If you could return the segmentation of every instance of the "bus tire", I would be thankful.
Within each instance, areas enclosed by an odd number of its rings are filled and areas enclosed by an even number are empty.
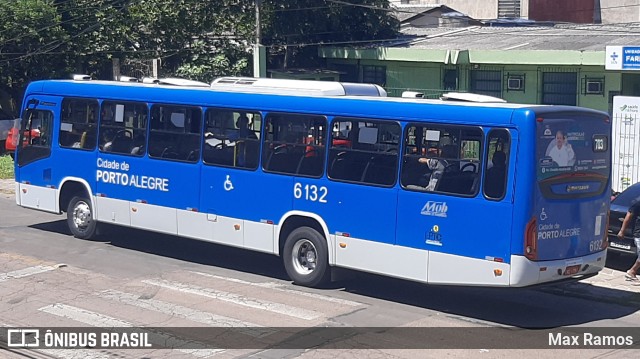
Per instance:
[[[74,196],[69,203],[67,210],[67,224],[74,237],[81,239],[90,239],[95,235],[97,223],[93,219],[93,211],[91,201],[84,197],[80,196]]]
[[[294,283],[302,286],[315,287],[327,282],[330,276],[330,272],[328,262],[328,251],[326,241],[322,235],[312,228],[304,226],[293,230],[286,239],[283,250],[283,259],[286,272]]]

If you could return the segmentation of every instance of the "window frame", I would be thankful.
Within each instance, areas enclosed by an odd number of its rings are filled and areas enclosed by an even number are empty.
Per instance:
[[[402,146],[402,125],[399,120],[391,119],[379,119],[345,116],[336,116],[331,119],[330,127],[332,130],[329,139],[329,144],[327,152],[326,171],[328,179],[332,181],[346,183],[369,186],[390,188],[395,186],[398,181],[400,153]],[[392,183],[366,182],[362,180],[368,171],[365,165],[359,180],[336,177],[334,173],[332,174],[335,161],[339,160],[335,158],[341,154],[332,155],[333,149],[345,148],[342,152],[347,152],[373,154],[386,154],[392,149],[388,149],[384,151],[372,151],[353,148],[353,143],[350,143],[347,148],[342,145],[334,145],[334,139],[343,141],[345,138],[334,138],[335,134],[333,130],[338,122],[354,122],[365,124],[377,123],[375,124],[392,125],[396,127],[398,131],[395,152],[396,159],[393,162],[394,167],[393,174],[394,174]],[[353,126],[350,130],[347,140],[352,136]],[[376,141],[375,145],[384,145],[384,143],[379,143],[379,136]],[[367,164],[371,163],[371,158]],[[381,135],[378,132],[377,136]]]
[[[231,168],[252,171],[256,171],[260,166],[261,162],[264,121],[264,114],[260,111],[252,109],[243,109],[220,107],[206,107],[203,113],[202,136],[202,163],[208,166]],[[211,137],[207,137],[208,130],[216,126],[208,126],[209,116],[211,112],[228,112],[234,114],[232,115],[243,113],[252,115],[251,124],[255,124],[255,117],[257,114],[261,120],[256,132],[256,127],[248,129],[256,135],[257,139],[253,139],[245,138],[244,141],[250,140],[257,144],[256,158],[256,162],[254,166],[242,166],[238,164],[232,164],[230,165],[219,162],[209,162],[207,159],[207,140],[214,138],[222,141],[221,143],[225,143],[224,141],[228,141],[231,136],[225,133],[219,134],[212,133]],[[233,130],[239,130],[235,125],[238,118],[234,118],[233,124],[234,124]],[[219,127],[223,132],[229,129],[225,127]],[[239,137],[236,141],[240,141]]]
[[[311,114],[305,113],[272,112],[264,114],[262,128],[263,126],[260,166],[263,172],[268,173],[310,178],[319,178],[323,177],[326,171],[327,153],[328,126],[329,121],[326,115]],[[306,139],[300,142],[292,142],[288,140],[272,140],[273,133],[268,126],[271,126],[271,120],[277,116],[291,116],[301,118],[309,118],[309,124],[313,124],[313,121],[323,121],[322,125],[324,128],[321,134],[321,140],[312,139],[318,143],[311,145],[303,143]],[[271,169],[273,156],[276,154],[276,148],[268,150],[268,147],[274,144],[287,148],[291,147],[295,149],[303,146],[305,150],[298,161],[295,172],[287,171],[280,171]],[[308,147],[313,147],[313,151],[317,153],[317,148],[323,148],[322,156],[319,156],[321,159],[320,173],[316,174],[309,174],[299,173],[301,165],[304,160],[307,156]],[[293,134],[300,138],[301,132]],[[291,156],[293,160],[297,156]]]
[[[147,145],[147,154],[149,158],[157,160],[198,164],[202,158],[202,140],[203,134],[204,112],[202,106],[165,103],[150,103],[149,110],[147,137],[146,141]],[[154,116],[156,115],[154,110],[158,108],[179,109],[199,112],[198,116],[193,116],[189,117],[189,127],[193,129],[192,119],[198,118],[198,133],[187,131],[187,121],[186,111],[183,120],[183,126],[176,126],[176,128],[184,128],[183,132],[167,130],[166,127],[171,122],[175,126],[171,117],[166,122],[162,122],[165,128],[159,129],[154,128]],[[178,137],[185,138],[189,136],[193,137],[197,146],[191,146],[186,158],[174,158],[168,156],[170,155],[182,155],[185,151],[177,150],[184,141],[175,140]],[[154,137],[158,135],[166,135],[170,138],[174,136],[174,140],[167,142],[171,145],[165,147],[159,155],[156,155],[152,148],[155,144]],[[190,160],[192,153],[197,154],[193,160]],[[178,112],[170,111],[171,115]],[[160,118],[164,119],[162,113]],[[172,148],[174,151],[167,151]]]
[[[100,113],[99,112],[101,105],[98,99],[93,99],[73,97],[64,97],[61,103],[60,116],[60,127],[58,133],[58,147],[65,149],[70,149],[88,151],[94,151],[97,147],[99,132]],[[86,122],[66,122],[65,107],[68,102],[85,102],[87,107],[92,102],[95,106],[93,116],[93,124]],[[88,129],[93,127],[93,142],[91,147],[75,147],[76,142],[81,145],[83,144],[82,136],[86,135],[85,139],[90,137],[90,132],[84,131],[84,134],[80,134],[79,142],[78,140],[71,145],[64,145],[61,143],[62,139],[62,133],[73,132],[73,128],[71,131],[63,131],[64,125],[62,124],[83,124]],[[90,114],[87,111],[87,116]]]
[[[475,197],[480,191],[480,185],[484,164],[483,154],[486,141],[482,127],[474,125],[464,125],[434,122],[419,122],[414,121],[406,123],[403,132],[403,140],[401,163],[399,174],[400,180],[400,187],[405,190],[413,192],[430,193],[461,197]],[[415,175],[415,171],[408,172],[412,170],[408,158],[413,162],[419,162],[419,158],[435,159],[446,162],[449,161],[456,161],[458,166],[458,173],[468,172],[463,170],[468,164],[475,164],[475,171],[468,171],[475,174],[471,184],[472,193],[464,193],[438,190],[438,185],[432,190],[427,189],[428,186],[423,186],[405,182],[407,176],[411,174]],[[434,143],[438,142],[436,150],[442,151],[442,147],[452,143],[441,144],[443,138],[450,137],[450,141],[457,142],[457,146],[456,157],[444,156],[440,153],[430,154],[432,147],[427,148],[424,144],[419,146],[410,143],[409,133],[411,128],[417,128],[420,127],[424,130],[436,130],[440,132],[438,141],[429,141]],[[477,138],[479,141],[477,150],[478,154],[478,159],[463,158],[462,151],[463,150],[462,143],[473,138]],[[424,166],[428,169],[422,169],[423,172],[430,170],[429,176],[438,169],[434,168],[430,168],[427,163],[421,163],[417,166]],[[408,153],[410,146],[414,146],[419,153],[413,154]],[[450,171],[445,170],[455,163],[451,163],[444,168],[442,176]],[[465,133],[477,132],[472,136],[467,134],[465,137]],[[443,177],[439,177],[435,180],[440,181]]]
[[[100,114],[98,126],[98,140],[97,138],[98,148],[100,153],[138,157],[142,157],[146,154],[148,147],[148,128],[150,117],[149,103],[145,102],[131,101],[127,100],[109,99],[107,100],[102,100],[100,104]],[[126,126],[126,119],[122,121],[123,127],[105,124],[105,105],[123,105],[125,106],[130,105],[144,107],[146,110],[146,115],[145,122],[143,127],[130,127]],[[131,130],[131,142],[132,148],[128,152],[114,151],[105,151],[103,146],[110,142],[112,142],[120,131],[127,131]],[[136,131],[144,133],[144,142],[142,146],[145,150],[141,153],[132,153]],[[103,144],[103,140],[106,130],[116,130],[116,134],[111,140]],[[115,123],[121,121],[116,121],[114,116],[114,120],[109,122]]]

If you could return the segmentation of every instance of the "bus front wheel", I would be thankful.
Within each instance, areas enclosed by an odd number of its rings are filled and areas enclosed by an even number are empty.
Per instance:
[[[283,250],[284,266],[287,273],[295,284],[312,287],[318,286],[324,283],[328,280],[330,273],[328,263],[328,253],[326,241],[322,235],[315,230],[309,227],[301,227],[292,231],[287,238]]]
[[[91,201],[83,197],[75,196],[70,200],[67,210],[67,223],[69,228],[74,236],[75,237],[81,239],[90,239],[96,233],[96,223],[93,219]]]

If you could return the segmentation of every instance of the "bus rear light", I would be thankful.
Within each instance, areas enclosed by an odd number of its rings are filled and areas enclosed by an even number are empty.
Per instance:
[[[350,237],[350,234],[345,232],[336,232],[336,235],[346,237]]]
[[[52,189],[56,189],[56,186],[52,185],[46,185],[47,188]]]
[[[194,212],[198,212],[198,209],[197,208],[187,207],[187,210],[190,211]]]
[[[533,216],[527,224],[525,231],[524,252],[525,257],[531,260],[537,260],[537,241],[536,218]]]
[[[25,184],[29,185],[30,183],[30,181],[22,181],[23,184]]]
[[[149,203],[145,200],[141,199],[137,199],[136,202],[139,203],[146,204]]]
[[[609,244],[608,239],[608,233],[607,233],[609,226],[609,221],[610,215],[608,214],[606,218],[606,224],[603,231],[603,238],[601,248],[601,250],[603,250],[607,249]]]
[[[269,224],[271,225],[275,223],[271,220],[265,219],[261,219],[260,222],[265,224]]]
[[[545,118],[540,117],[536,118],[536,121],[541,123],[542,121],[543,123],[544,119]]]

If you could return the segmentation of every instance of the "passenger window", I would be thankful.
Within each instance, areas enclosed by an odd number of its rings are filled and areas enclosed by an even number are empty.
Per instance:
[[[510,148],[510,138],[509,133],[506,129],[490,130],[488,137],[487,166],[484,179],[484,192],[485,196],[491,199],[500,199],[504,197],[506,190],[508,163]]]
[[[194,163],[199,161],[200,155],[202,112],[201,108],[193,107],[162,105],[154,105],[151,109],[151,115],[149,141],[149,156],[154,158],[190,162]]]
[[[203,159],[205,163],[210,164],[251,169],[256,169],[259,161],[261,117],[260,113],[256,112],[215,109],[206,110],[203,150]]]
[[[405,144],[401,176],[401,185],[406,189],[420,191],[448,193],[468,196],[475,195],[478,191],[480,179],[480,154],[482,150],[482,141],[483,133],[480,128],[456,126],[445,126],[426,124],[417,124],[407,126],[404,140]]]
[[[325,154],[325,145],[327,122],[325,117],[319,116],[288,114],[270,114],[266,117],[265,128],[265,137],[263,148],[262,166],[265,171],[290,174],[308,177],[321,177],[323,173]]]
[[[101,152],[114,153],[138,156],[144,155],[146,147],[146,130],[148,114],[148,108],[145,103],[123,102],[104,101],[101,108],[100,129],[100,136],[99,147]]]
[[[72,148],[90,150],[96,149],[97,132],[98,100],[70,99],[64,99],[62,103],[62,108],[61,121],[59,135],[59,146],[66,148]]]
[[[349,118],[335,118],[332,124],[332,130],[331,145],[329,153],[329,159],[328,176],[332,179],[341,181],[388,186],[395,185],[396,179],[401,126],[396,122]]]

